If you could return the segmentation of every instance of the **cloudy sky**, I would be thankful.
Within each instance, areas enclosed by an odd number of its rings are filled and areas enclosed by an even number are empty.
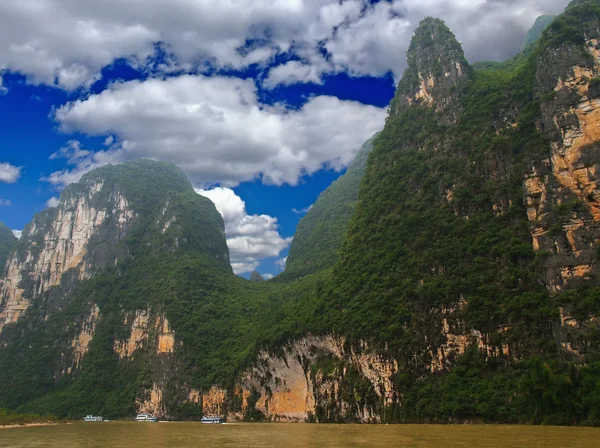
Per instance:
[[[40,210],[57,205],[61,190],[95,167],[142,157],[175,162],[185,171],[199,193],[211,198],[224,217],[234,271],[243,275],[256,268],[262,273],[275,275],[281,271],[297,222],[322,191],[342,173],[364,141],[383,127],[386,109],[405,66],[405,53],[414,29],[427,14],[443,18],[462,42],[469,60],[502,60],[517,53],[527,31],[539,15],[560,13],[568,0],[39,0],[0,0],[0,120],[3,129],[0,144],[0,220],[18,231]]]

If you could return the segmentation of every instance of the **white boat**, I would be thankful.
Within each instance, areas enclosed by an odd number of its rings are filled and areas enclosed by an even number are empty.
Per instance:
[[[223,423],[223,419],[220,417],[204,417],[201,419],[201,423],[206,424],[219,424]]]
[[[101,416],[88,415],[84,417],[83,420],[87,422],[100,422],[104,421],[103,417]]]
[[[137,421],[146,422],[157,422],[158,420],[158,418],[149,414],[141,413],[143,414],[138,414],[135,420]]]

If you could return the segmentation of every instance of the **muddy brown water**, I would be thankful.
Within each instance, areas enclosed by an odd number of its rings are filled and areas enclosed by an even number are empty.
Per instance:
[[[466,425],[462,426],[412,425],[327,425],[305,424],[240,424],[204,425],[197,423],[161,423],[115,422],[89,423],[82,422],[68,425],[16,428],[0,430],[0,447],[88,448],[101,447],[179,448],[184,447],[272,447],[295,448],[320,447],[359,447],[386,448],[390,447],[483,448],[537,448],[581,448],[600,447],[600,429],[590,428]]]

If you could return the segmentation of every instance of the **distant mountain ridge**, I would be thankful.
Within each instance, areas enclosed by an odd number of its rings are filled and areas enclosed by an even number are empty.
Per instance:
[[[533,26],[528,32],[525,40],[522,46],[521,51],[526,51],[532,47],[540,38],[545,30],[552,22],[557,16],[544,15],[537,18]]]
[[[315,203],[298,224],[286,264],[285,272],[277,279],[293,279],[302,277],[334,266],[337,260],[337,254],[343,243],[346,228],[352,216],[358,200],[358,193],[368,158],[378,134],[374,134],[361,148],[343,176],[337,180],[321,194]]]

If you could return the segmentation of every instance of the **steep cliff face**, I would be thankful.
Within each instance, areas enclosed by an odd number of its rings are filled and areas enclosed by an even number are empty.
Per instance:
[[[535,359],[544,358],[548,375],[581,377],[594,374],[587,368],[570,370],[583,361],[592,365],[598,361],[598,250],[599,246],[597,192],[599,122],[597,103],[599,2],[590,0],[573,3],[543,34],[535,49],[502,64],[482,65],[471,71],[449,30],[442,31],[443,23],[428,18],[415,33],[407,70],[390,109],[390,117],[373,150],[359,196],[359,200],[334,276],[329,307],[340,317],[335,326],[354,344],[371,334],[372,347],[399,363],[393,383],[397,399],[388,412],[406,421],[416,417],[409,407],[416,406],[423,417],[443,420],[485,414],[491,419],[508,419],[531,413],[537,399],[529,372],[540,368]],[[572,397],[562,407],[550,406],[543,412],[553,417],[529,416],[534,422],[549,418],[556,422],[588,419],[593,405],[587,402],[585,411],[574,411]],[[482,392],[496,381],[505,388],[502,400]],[[435,409],[435,394],[443,395],[455,408]],[[582,393],[578,381],[574,380],[569,397]],[[470,405],[458,405],[461,396],[469,396]],[[520,398],[509,402],[510,393]]]
[[[245,371],[230,391],[215,387],[203,395],[201,399],[204,415],[227,415],[231,419],[238,420],[243,419],[291,422],[308,422],[312,421],[329,422],[343,421],[376,422],[381,421],[380,411],[392,402],[394,392],[391,377],[397,370],[397,363],[370,350],[367,343],[363,342],[354,348],[347,347],[345,339],[331,335],[316,337],[311,335],[284,346],[278,353],[261,351],[253,367]]]
[[[119,244],[127,235],[135,222],[136,216],[119,186],[102,180],[88,177],[76,186],[67,189],[62,195],[59,205],[36,216],[33,222],[25,228],[17,251],[12,254],[7,263],[5,276],[0,294],[0,334],[7,323],[16,323],[29,307],[31,302],[51,289],[60,287],[62,295],[67,294],[78,281],[89,279],[97,272],[117,262],[128,255]],[[51,306],[61,307],[60,302]]]
[[[582,23],[585,40],[583,44],[566,44],[546,49],[537,59],[536,91],[542,99],[539,127],[552,146],[548,157],[538,161],[527,174],[525,183],[526,197],[534,249],[549,255],[546,277],[548,285],[554,292],[588,283],[594,284],[598,279],[598,245],[600,241],[600,192],[597,187],[600,164],[600,97],[594,91],[591,81],[600,75],[600,23],[594,16]]]
[[[431,18],[425,18],[414,34],[407,55],[409,66],[400,82],[394,99],[389,110],[392,115],[400,114],[409,107],[415,105],[423,105],[435,108],[444,122],[456,122],[460,113],[459,95],[466,85],[472,73],[472,69],[466,59],[461,46],[452,33],[442,20]]]
[[[182,325],[182,318],[199,296],[210,296],[232,276],[222,219],[211,202],[195,193],[190,183],[179,169],[172,165],[148,161],[139,161],[116,166],[108,166],[91,172],[63,192],[58,207],[41,213],[24,229],[22,238],[7,263],[6,276],[2,282],[0,309],[0,375],[11,379],[0,386],[0,401],[4,406],[15,407],[23,404],[63,415],[77,415],[91,407],[110,415],[121,415],[139,410],[167,415],[166,407],[171,396],[163,392],[182,362],[175,359],[175,351],[183,349],[184,336],[178,340],[173,325]]]

